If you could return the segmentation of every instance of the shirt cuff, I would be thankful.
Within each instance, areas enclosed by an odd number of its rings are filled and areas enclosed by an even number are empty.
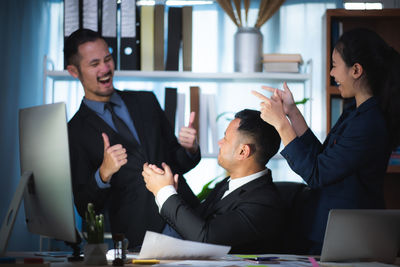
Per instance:
[[[106,183],[101,180],[99,172],[99,170],[98,168],[95,174],[95,179],[97,184],[99,188],[104,189],[111,187],[110,183],[108,182]]]
[[[174,187],[175,186],[169,185],[167,185],[160,189],[157,194],[155,199],[157,204],[159,208],[159,212],[160,212],[163,205],[167,199],[171,196],[175,194],[177,194],[177,192]]]

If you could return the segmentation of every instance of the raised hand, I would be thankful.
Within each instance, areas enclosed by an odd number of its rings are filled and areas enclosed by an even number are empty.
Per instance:
[[[192,154],[196,153],[198,149],[198,145],[196,136],[197,134],[197,130],[193,127],[193,123],[195,119],[195,112],[191,112],[189,120],[189,125],[186,127],[182,127],[179,133],[179,143],[187,150]]]
[[[272,93],[276,92],[277,90],[277,94],[282,101],[283,103],[283,109],[286,115],[289,115],[296,107],[294,99],[292,94],[286,82],[284,82],[283,85],[284,90],[281,90],[267,86],[262,86],[262,89],[264,89]]]
[[[152,164],[144,163],[143,168],[142,174],[146,184],[146,188],[150,191],[156,196],[159,190],[164,187],[168,185],[173,185],[177,190],[178,174],[173,175],[173,174],[170,168],[167,164],[163,163],[162,164],[163,169],[160,168]]]
[[[263,120],[272,125],[278,130],[281,125],[287,121],[287,120],[283,107],[282,101],[279,95],[278,89],[273,90],[273,95],[269,98],[256,91],[251,91],[253,92],[251,93],[263,101],[260,104],[260,109],[261,115],[260,115]]]
[[[126,150],[121,144],[113,145],[115,146],[110,146],[109,138],[108,138],[107,134],[103,133],[102,132],[102,136],[104,145],[104,152],[103,161],[100,167],[100,177],[103,182],[107,182],[111,179],[112,175],[118,171],[121,167],[127,163],[127,155]]]

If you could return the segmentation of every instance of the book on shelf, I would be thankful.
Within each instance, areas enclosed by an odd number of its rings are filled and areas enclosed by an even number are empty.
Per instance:
[[[287,54],[277,53],[273,53],[271,54],[263,54],[263,61],[264,63],[269,62],[296,62],[300,64],[304,63],[303,62],[303,60],[301,54]]]
[[[167,49],[166,70],[179,71],[179,51],[181,47],[182,33],[182,7],[170,7],[168,11],[168,34]]]
[[[195,119],[192,125],[198,132],[199,130],[199,126],[200,108],[200,88],[197,86],[190,86],[190,111],[196,113]]]
[[[183,67],[183,71],[192,71],[192,6],[184,6],[182,9],[182,47]]]
[[[174,88],[166,87],[165,90],[164,110],[166,116],[171,125],[172,129],[175,129],[175,121],[177,106],[177,88]]]
[[[164,16],[165,9],[164,5],[158,4],[157,3],[154,7],[154,70],[164,70]]]
[[[267,72],[285,72],[296,73],[300,71],[300,64],[297,62],[264,62],[264,70]]]
[[[140,39],[141,44],[140,48],[141,62],[140,69],[143,71],[154,71],[154,6],[141,6],[141,15],[140,24],[141,28]]]

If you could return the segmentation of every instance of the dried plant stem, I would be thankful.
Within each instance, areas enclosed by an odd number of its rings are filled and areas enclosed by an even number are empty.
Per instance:
[[[258,24],[259,26],[259,22],[261,18],[265,12],[265,10],[266,10],[269,3],[270,2],[272,1],[269,0],[261,0],[260,3],[258,13],[257,19],[255,25],[256,28]],[[273,1],[275,0],[271,0]]]
[[[250,6],[250,0],[244,0],[245,15],[246,27],[248,24],[248,13]]]
[[[285,0],[275,0],[271,1],[261,1],[261,3],[265,2],[264,3],[268,2],[269,5],[265,5],[262,11],[261,4],[260,5],[260,9],[255,27],[260,28],[269,18],[273,16],[273,14],[277,11],[284,1]]]
[[[239,25],[235,17],[233,10],[233,8],[231,4],[230,0],[217,0],[217,1],[227,14],[231,19],[234,24],[239,27]]]
[[[238,21],[239,27],[242,27],[241,9],[241,0],[234,0],[234,2],[236,10]]]
[[[260,0],[260,4],[256,22],[254,27],[259,28],[276,12],[285,0]],[[242,0],[221,0],[216,0],[230,18],[235,25],[239,27],[242,27],[241,4]],[[246,25],[248,25],[248,14],[250,7],[250,0],[244,0],[245,17]],[[235,4],[236,16],[231,2],[231,1]]]

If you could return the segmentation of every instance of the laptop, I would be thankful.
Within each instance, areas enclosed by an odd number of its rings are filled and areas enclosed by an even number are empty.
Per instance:
[[[329,214],[322,250],[320,261],[325,262],[350,261],[375,261],[389,263],[394,263],[400,247],[400,210],[348,210],[332,209]]]

